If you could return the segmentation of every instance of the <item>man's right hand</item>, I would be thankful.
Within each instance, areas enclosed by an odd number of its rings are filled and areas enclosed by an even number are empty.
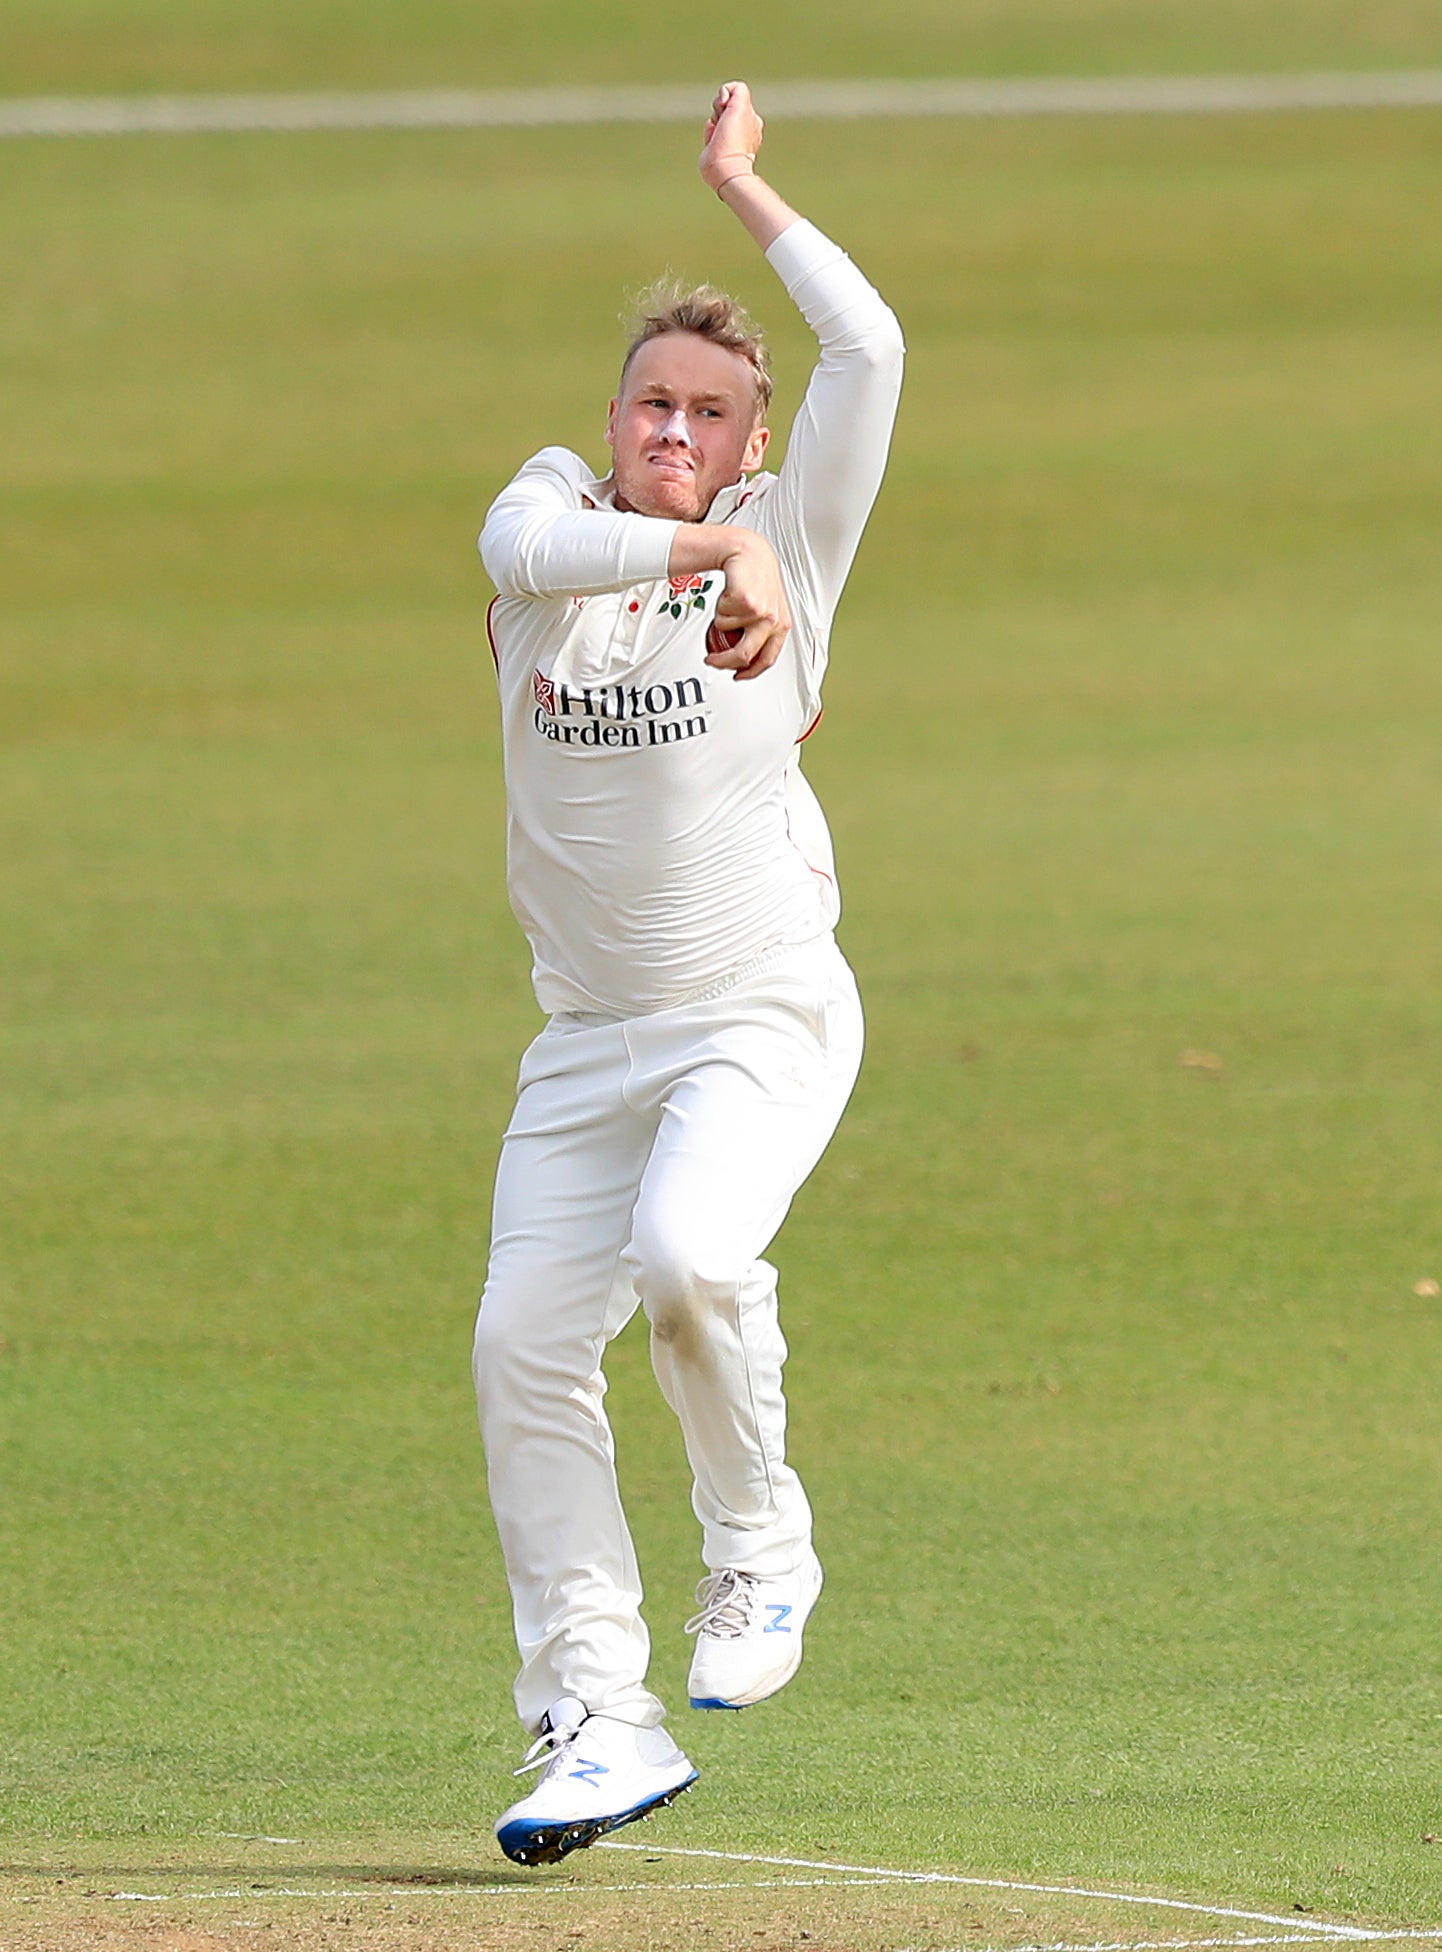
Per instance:
[[[699,167],[703,181],[718,193],[727,182],[753,173],[765,126],[754,108],[748,86],[740,81],[722,84],[714,100],[706,127]]]
[[[777,662],[791,628],[791,616],[777,557],[769,542],[756,531],[723,524],[683,523],[678,526],[671,553],[669,572],[679,575],[719,569],[726,580],[715,614],[715,626],[721,633],[741,632],[736,642],[711,648],[716,640],[708,638],[707,664],[716,669],[730,669],[738,679],[756,678]]]
[[[708,650],[706,662],[716,669],[732,669],[738,679],[752,679],[771,667],[779,657],[791,628],[791,618],[778,561],[770,544],[754,530],[727,530],[739,546],[722,565],[726,582],[714,617],[720,632],[742,631],[740,638],[729,647]]]

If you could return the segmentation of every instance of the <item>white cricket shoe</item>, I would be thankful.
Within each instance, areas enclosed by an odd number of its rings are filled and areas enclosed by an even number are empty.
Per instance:
[[[821,1591],[823,1574],[813,1553],[797,1572],[773,1579],[731,1569],[710,1575],[696,1588],[700,1611],[685,1625],[698,1638],[687,1687],[691,1706],[698,1709],[739,1709],[758,1702],[777,1692],[792,1678],[802,1661],[804,1625]]]
[[[552,1862],[671,1802],[699,1778],[695,1768],[662,1728],[643,1728],[589,1712],[578,1699],[563,1696],[543,1717],[540,1733],[516,1774],[538,1767],[544,1772],[532,1792],[505,1812],[496,1823],[496,1836],[507,1857],[526,1866]]]

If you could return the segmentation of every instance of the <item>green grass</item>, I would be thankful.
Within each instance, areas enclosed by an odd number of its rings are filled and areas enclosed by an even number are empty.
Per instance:
[[[675,11],[662,21],[646,0],[613,0],[605,7],[580,8],[571,0],[470,4],[462,0],[188,0],[10,0],[0,30],[0,73],[6,93],[311,86],[630,84],[744,73],[764,80],[808,76],[1229,71],[1416,66],[1442,62],[1442,24],[1426,0],[1217,0],[1200,7],[1177,0],[910,0],[882,9],[868,0],[832,0],[823,18],[794,0],[732,0],[724,9]]]
[[[1440,121],[1416,115],[773,131],[776,178],[876,275],[906,321],[913,358],[894,467],[839,624],[827,718],[807,761],[833,819],[872,1043],[854,1109],[781,1242],[798,1457],[812,1489],[832,1584],[803,1677],[768,1711],[684,1730],[706,1778],[664,1841],[1094,1883],[1396,1923],[1442,1923],[1437,1555],[1442,1334],[1439,1122],[1438,774]],[[805,376],[806,338],[690,171],[690,135],[617,131],[11,145],[0,158],[0,249],[23,270],[0,316],[0,1176],[0,1814],[10,1863],[137,1861],[225,1830],[303,1836],[331,1862],[491,1860],[487,1832],[513,1760],[507,1610],[485,1510],[465,1364],[494,1148],[533,1011],[501,884],[498,754],[473,536],[490,493],[544,439],[597,452],[623,293],[666,262],[733,282],[775,326],[784,396]],[[623,1471],[649,1577],[660,1684],[678,1699],[694,1545],[677,1442],[631,1335],[613,1364]],[[318,79],[298,41],[268,67],[192,11],[179,26],[152,7],[103,85]],[[1131,65],[1100,31],[1120,10],[1072,11],[1054,66],[1244,64],[1259,41],[1210,63],[1197,26],[1159,7]],[[1344,14],[1319,6],[1316,64],[1433,58],[1394,8],[1333,47]],[[330,79],[452,79],[389,67],[396,21],[377,12],[373,67],[341,49]],[[918,67],[957,13],[921,10],[892,68]],[[79,57],[14,86],[101,84]]]

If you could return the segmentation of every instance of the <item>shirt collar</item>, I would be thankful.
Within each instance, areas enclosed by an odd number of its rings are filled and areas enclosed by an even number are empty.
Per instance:
[[[718,491],[702,520],[718,522],[729,518],[754,489],[762,476],[758,474],[750,477],[743,476],[734,483]],[[580,491],[585,502],[592,508],[614,511],[614,482],[608,477],[588,479],[580,484]]]

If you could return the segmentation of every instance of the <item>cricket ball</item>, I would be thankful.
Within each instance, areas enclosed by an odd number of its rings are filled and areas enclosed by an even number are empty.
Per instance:
[[[744,634],[742,627],[726,628],[714,622],[708,628],[706,639],[706,647],[708,655],[715,655],[735,648]]]

